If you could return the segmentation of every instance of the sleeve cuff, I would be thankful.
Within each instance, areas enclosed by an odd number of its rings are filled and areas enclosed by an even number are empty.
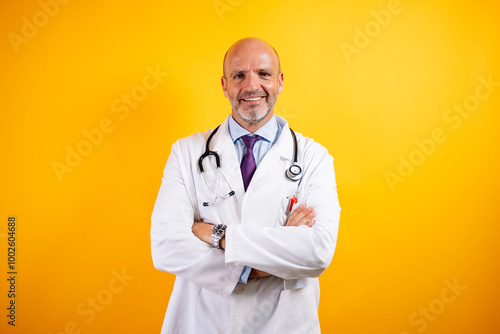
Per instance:
[[[252,268],[251,267],[245,266],[243,269],[242,274],[240,276],[239,283],[247,284],[248,283],[248,279]]]

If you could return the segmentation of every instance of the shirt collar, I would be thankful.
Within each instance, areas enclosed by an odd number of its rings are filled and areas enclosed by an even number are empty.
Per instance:
[[[256,131],[253,135],[258,135],[264,139],[272,143],[275,141],[277,133],[278,128],[277,119],[273,116],[269,121]],[[236,122],[232,116],[230,116],[228,124],[229,130],[233,143],[238,139],[243,136],[247,135],[251,135],[248,131]]]

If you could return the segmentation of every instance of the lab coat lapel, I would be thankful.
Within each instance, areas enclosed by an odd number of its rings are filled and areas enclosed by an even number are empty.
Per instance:
[[[252,181],[261,179],[277,168],[279,168],[283,160],[293,160],[293,138],[290,132],[288,124],[284,119],[279,116],[275,116],[278,122],[283,126],[279,139],[267,153],[262,160],[257,168],[255,173],[252,179]],[[282,171],[285,173],[285,170]]]
[[[221,124],[217,132],[212,139],[211,148],[213,151],[217,152],[220,158],[221,172],[229,184],[231,190],[235,191],[235,196],[241,204],[245,193],[241,172],[234,144],[228,130],[228,121],[230,116]]]

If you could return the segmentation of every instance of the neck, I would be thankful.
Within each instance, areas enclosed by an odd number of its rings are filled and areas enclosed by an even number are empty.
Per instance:
[[[273,110],[271,110],[266,117],[259,122],[257,123],[253,123],[247,122],[238,117],[238,116],[233,110],[232,115],[233,119],[241,126],[245,129],[252,134],[255,132],[268,122],[274,115],[274,114]]]

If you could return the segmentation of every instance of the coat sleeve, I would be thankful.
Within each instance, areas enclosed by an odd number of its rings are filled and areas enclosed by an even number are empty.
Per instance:
[[[152,214],[151,237],[151,246],[153,262],[156,269],[177,275],[191,281],[199,286],[220,295],[227,296],[232,292],[239,279],[244,266],[225,266],[224,250],[214,248],[195,237],[191,230],[195,217],[196,209],[194,195],[194,187],[190,168],[186,168],[184,157],[190,154],[182,149],[179,141],[172,146],[172,150],[164,171],[162,182]]]
[[[317,214],[315,224],[311,227],[304,226],[294,227],[290,226],[266,227],[258,227],[246,224],[228,226],[226,233],[226,265],[243,264],[269,273],[273,275],[287,280],[311,277],[318,277],[330,264],[335,250],[340,216],[340,208],[337,195],[333,159],[323,147],[316,143],[317,147],[304,158],[309,161],[305,170],[300,192],[302,197],[301,202],[314,208]]]

